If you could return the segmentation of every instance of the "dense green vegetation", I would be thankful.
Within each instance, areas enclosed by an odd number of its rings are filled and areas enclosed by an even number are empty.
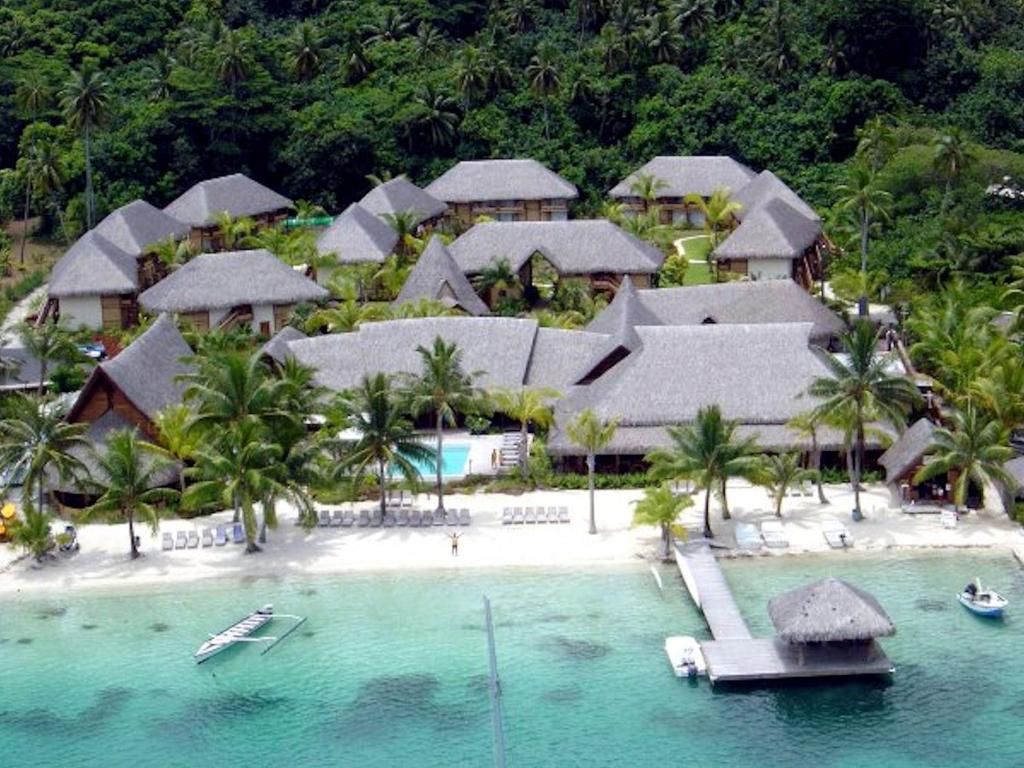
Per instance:
[[[198,179],[241,169],[289,193],[336,210],[366,192],[369,174],[407,173],[419,183],[431,179],[458,158],[525,154],[542,160],[581,186],[578,213],[598,213],[605,190],[637,165],[658,153],[722,153],[777,172],[824,212],[836,203],[863,126],[874,115],[891,115],[889,135],[871,134],[863,156],[893,203],[870,231],[871,287],[906,291],[916,284],[938,285],[954,272],[1002,276],[1006,256],[1024,250],[1020,203],[986,201],[984,186],[1005,175],[1024,178],[1024,40],[1015,0],[867,0],[863,2],[774,0],[407,0],[403,1],[157,0],[143,4],[121,0],[8,0],[0,10],[0,168],[16,169],[0,176],[0,220],[20,216],[28,190],[31,209],[75,235],[90,219],[85,192],[89,167],[96,194],[95,217],[139,195],[161,205]],[[963,163],[943,168],[936,153],[955,128],[963,130]],[[829,230],[845,246],[849,209],[837,209]],[[837,273],[858,266],[854,247],[835,267]]]

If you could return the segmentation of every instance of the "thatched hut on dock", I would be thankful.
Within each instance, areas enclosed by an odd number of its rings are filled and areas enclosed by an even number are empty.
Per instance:
[[[819,581],[797,588],[772,599],[768,606],[768,612],[780,639],[790,643],[855,643],[872,642],[875,638],[893,635],[896,630],[887,613],[872,595],[840,579],[828,577]]]

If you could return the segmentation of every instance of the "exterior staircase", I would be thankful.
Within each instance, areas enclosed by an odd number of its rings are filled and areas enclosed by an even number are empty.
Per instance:
[[[516,468],[519,462],[521,440],[521,436],[519,432],[505,432],[502,436],[502,442],[500,450],[499,463],[499,469],[504,471]]]

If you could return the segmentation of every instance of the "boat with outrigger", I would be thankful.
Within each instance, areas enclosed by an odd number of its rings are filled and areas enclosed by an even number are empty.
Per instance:
[[[305,617],[287,614],[275,614],[272,604],[267,604],[243,617],[228,627],[209,637],[194,654],[195,663],[200,664],[238,643],[269,643],[261,655],[265,654],[276,645],[287,637],[306,621]],[[275,619],[286,618],[297,620],[285,633],[277,637],[271,636],[251,637],[254,633]]]
[[[994,590],[983,588],[979,579],[976,578],[974,582],[967,584],[962,592],[957,595],[958,601],[974,614],[985,617],[994,618],[1002,617],[1008,604],[1008,600]]]

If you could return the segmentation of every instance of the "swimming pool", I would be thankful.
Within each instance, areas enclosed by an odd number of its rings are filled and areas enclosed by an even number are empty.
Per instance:
[[[442,476],[447,477],[461,477],[465,475],[470,448],[469,444],[463,443],[446,444],[443,445],[442,458]],[[434,476],[436,472],[435,464],[430,461],[423,462],[412,461],[425,480]],[[401,474],[392,466],[390,475],[394,477]]]

